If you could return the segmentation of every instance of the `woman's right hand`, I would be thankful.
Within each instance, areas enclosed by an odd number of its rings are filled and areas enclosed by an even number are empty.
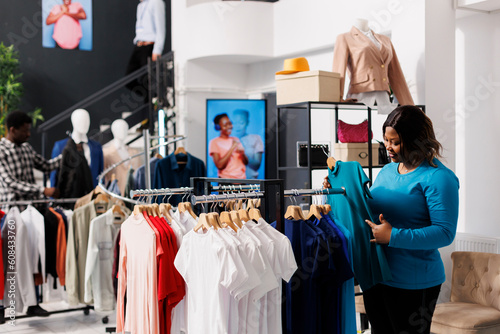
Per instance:
[[[329,182],[328,177],[327,175],[324,179],[323,183],[322,186],[323,184],[323,189],[325,189],[332,188],[330,183]]]

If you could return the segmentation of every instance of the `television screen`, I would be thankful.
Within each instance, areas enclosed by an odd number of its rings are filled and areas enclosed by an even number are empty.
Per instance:
[[[207,99],[207,131],[207,177],[216,178],[253,179],[265,179],[265,160],[266,100],[232,99]]]

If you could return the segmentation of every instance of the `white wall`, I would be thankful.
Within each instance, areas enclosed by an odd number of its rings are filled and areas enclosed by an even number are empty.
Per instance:
[[[459,231],[494,237],[500,237],[500,225],[496,223],[500,213],[499,197],[500,181],[498,174],[500,164],[497,144],[500,125],[500,114],[498,109],[500,104],[500,14],[477,14],[457,20],[457,98],[457,151],[462,154],[458,175],[461,181],[461,215]]]
[[[274,3],[242,2],[192,2],[188,8],[184,1],[173,1],[172,6],[172,43],[176,61],[177,111],[180,116],[178,132],[188,136],[187,145],[194,152],[205,151],[199,135],[205,131],[205,109],[203,100],[214,92],[221,98],[241,97],[242,93],[253,97],[261,93],[275,91],[275,72],[282,69],[284,59],[301,56],[307,57],[311,70],[331,70],[333,58],[333,45],[338,34],[349,31],[355,18],[366,18],[375,32],[388,33],[391,37],[415,102],[419,104],[425,104],[423,56],[425,50],[424,29],[424,6],[421,1],[407,0],[374,1],[356,0],[331,1],[327,0],[303,1],[299,0],[287,0]],[[261,44],[257,45],[256,40],[260,35]],[[191,134],[196,134],[196,138],[191,139]],[[255,13],[262,13],[257,19]],[[243,13],[248,13],[246,20]]]

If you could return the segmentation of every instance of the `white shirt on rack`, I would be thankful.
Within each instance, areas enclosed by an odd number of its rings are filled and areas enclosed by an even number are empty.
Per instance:
[[[218,236],[214,229],[210,228],[206,231],[200,230],[196,233],[193,229],[185,235],[181,246],[174,261],[175,266],[184,279],[187,285],[187,304],[188,308],[187,329],[188,333],[218,334],[223,333],[228,333],[228,314],[223,312],[222,305],[226,305],[224,290],[226,290],[231,294],[242,284],[241,280],[236,279],[239,269],[227,248],[227,244]]]
[[[32,268],[34,274],[39,273],[38,264],[40,261],[41,274],[45,281],[46,273],[46,262],[45,229],[44,216],[30,204],[20,215],[27,228],[31,247],[29,249]]]
[[[281,282],[282,278],[285,282],[289,282],[292,276],[298,268],[290,241],[286,236],[272,227],[262,218],[260,218],[256,226],[269,237],[274,240],[275,248],[275,266],[274,266],[276,278],[279,283],[279,288],[272,291],[266,296],[267,300],[267,333],[282,333],[282,322],[281,311],[282,301]]]
[[[2,230],[3,259],[5,270],[5,281],[6,279],[5,294],[4,305],[15,305],[16,312],[22,312],[25,307],[37,305],[32,266],[32,261],[30,257],[31,251],[31,247],[37,246],[30,244],[27,227],[21,217],[18,207],[11,207],[5,218]],[[15,283],[14,299],[9,298],[10,293],[8,293],[10,284],[13,280]],[[9,261],[9,249],[12,253],[12,249],[15,249],[15,261]]]

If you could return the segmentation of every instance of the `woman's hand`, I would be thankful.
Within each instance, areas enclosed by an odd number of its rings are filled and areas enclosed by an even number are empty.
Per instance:
[[[327,175],[324,179],[323,184],[322,182],[323,189],[325,189],[332,188],[330,183],[329,182],[328,177]]]
[[[374,238],[369,241],[374,242],[381,244],[388,244],[390,241],[392,229],[392,225],[383,217],[383,214],[380,214],[379,218],[380,224],[377,225],[369,220],[365,220],[367,224],[371,227]]]

